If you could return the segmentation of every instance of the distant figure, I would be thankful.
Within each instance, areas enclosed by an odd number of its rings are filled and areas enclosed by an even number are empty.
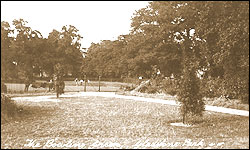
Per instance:
[[[83,80],[81,79],[80,81],[80,85],[83,85]]]
[[[75,81],[77,87],[78,85],[78,78],[77,78],[73,81]]]

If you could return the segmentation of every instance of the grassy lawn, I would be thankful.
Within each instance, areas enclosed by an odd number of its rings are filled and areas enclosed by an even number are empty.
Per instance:
[[[1,148],[32,148],[28,143],[27,139],[34,140],[33,146],[37,144],[35,148],[62,148],[58,143],[66,144],[70,141],[76,145],[82,144],[80,148],[171,148],[249,148],[249,117],[245,117],[211,112],[204,112],[204,121],[198,125],[193,127],[181,127],[171,126],[170,123],[180,121],[177,107],[168,105],[113,98],[94,97],[89,97],[59,98],[62,102],[33,102],[17,101],[18,106],[23,108],[19,115],[16,119],[1,125]],[[79,147],[70,147],[74,149]],[[196,145],[189,145],[197,143]]]

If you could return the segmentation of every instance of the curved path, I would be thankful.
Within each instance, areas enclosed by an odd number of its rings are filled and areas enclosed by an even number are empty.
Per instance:
[[[74,93],[67,93],[60,96],[61,97],[74,97],[91,96],[110,97],[114,98],[129,99],[137,101],[143,101],[157,103],[172,105],[179,105],[179,103],[174,100],[169,99],[169,100],[160,99],[154,98],[149,98],[134,96],[117,95],[115,92],[78,92]],[[215,106],[205,105],[205,110],[210,111],[218,112],[236,115],[245,116],[249,117],[249,111],[244,110],[240,110],[228,108],[220,107]],[[14,97],[11,99],[16,100],[33,101],[37,102],[44,101],[48,101],[59,102],[62,100],[58,99],[57,99],[55,95],[51,95],[49,96],[45,96],[19,97]]]

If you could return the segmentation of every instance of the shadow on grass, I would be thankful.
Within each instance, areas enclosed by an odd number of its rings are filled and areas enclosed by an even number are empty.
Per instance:
[[[43,117],[47,117],[53,115],[55,111],[58,111],[58,109],[54,107],[34,106],[17,105],[16,108],[17,109],[13,109],[11,115],[5,115],[7,114],[1,115],[1,124],[6,124],[14,122],[27,121],[31,121],[37,119],[39,119]]]

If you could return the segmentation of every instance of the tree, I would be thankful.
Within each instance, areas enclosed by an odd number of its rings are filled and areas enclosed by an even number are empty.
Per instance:
[[[61,32],[54,30],[49,35],[48,39],[44,38],[40,32],[36,30],[33,30],[29,27],[27,25],[28,22],[22,19],[13,20],[14,30],[12,30],[7,22],[1,22],[1,42],[3,43],[1,46],[1,62],[2,78],[7,79],[7,78],[11,79],[32,80],[34,75],[43,75],[43,73],[49,74],[51,78],[55,70],[54,71],[54,66],[59,62],[63,67],[66,75],[72,73],[74,77],[80,75],[80,69],[82,62],[83,58],[80,49],[81,46],[80,41],[82,37],[78,34],[78,30],[72,25],[67,26],[63,26]],[[12,37],[11,33],[16,33],[16,37]]]
[[[126,43],[121,39],[113,41],[107,40],[105,40],[96,44],[94,43],[89,47],[87,55],[83,62],[82,71],[85,74],[89,76],[96,76],[100,75],[103,77],[105,77],[118,78],[122,76],[122,74],[126,74],[127,70],[126,70],[124,65],[127,62],[124,56],[125,52],[124,51],[124,46]]]
[[[236,98],[240,98],[244,102],[249,102],[249,2],[236,1],[238,2],[205,2],[203,8],[200,12],[200,19],[197,23],[196,27],[196,31],[202,39],[207,41],[202,45],[203,49],[202,54],[208,56],[206,60],[209,65],[207,73],[212,77],[216,77],[220,76],[222,82],[226,81],[224,86],[225,92],[232,97]],[[219,75],[214,75],[214,73],[218,72],[218,68],[221,68]]]
[[[132,20],[132,33],[143,37],[137,45],[144,45],[136,51],[144,51],[148,54],[155,53],[159,61],[157,64],[166,77],[172,74],[178,77],[184,77],[179,80],[182,83],[187,81],[198,82],[195,84],[199,87],[199,80],[192,81],[191,75],[196,75],[199,70],[205,71],[205,77],[211,76],[223,78],[223,81],[227,81],[224,86],[226,94],[243,99],[248,102],[249,96],[248,88],[249,84],[249,2],[152,2],[145,8],[143,8],[136,12],[135,16]],[[180,87],[179,95],[182,102],[185,98],[185,92],[187,87]],[[191,102],[190,105],[197,104],[198,110],[203,110],[203,104]],[[196,96],[190,94],[190,100],[192,95],[198,102],[199,91]],[[192,107],[183,105],[188,109]],[[147,56],[143,54],[142,57]],[[147,51],[147,46],[149,47]]]
[[[199,81],[195,73],[195,71],[188,71],[188,68],[185,68],[184,74],[184,78],[181,80],[179,88],[180,88],[178,95],[179,98],[178,99],[181,103],[181,113],[183,117],[183,123],[189,122],[190,120],[190,118],[186,117],[191,115],[191,117],[198,116],[202,116],[202,113],[205,109],[205,105],[202,99],[202,96],[200,92]]]
[[[118,41],[108,41],[93,45],[89,48],[88,55],[85,60],[85,70],[93,71],[97,74],[109,74],[105,71],[110,70],[118,75],[125,74],[135,77],[139,75],[149,78],[153,71],[153,66],[157,66],[163,75],[168,77],[172,75],[181,83],[191,80],[191,75],[197,75],[197,71],[203,71],[204,85],[208,78],[216,81],[218,78],[227,84],[221,86],[226,90],[220,94],[225,93],[233,97],[242,99],[247,102],[249,97],[248,87],[249,83],[249,2],[193,2],[155,1],[150,2],[148,6],[137,11],[132,18],[131,31],[128,35],[118,37]],[[196,103],[199,110],[203,110],[203,103]],[[180,88],[180,93],[184,92],[186,87]],[[196,82],[198,88],[200,79],[191,82]],[[120,68],[123,72],[117,70],[113,68]],[[199,91],[195,97],[199,97]],[[203,91],[206,89],[197,88]],[[119,58],[120,61],[114,58]]]
[[[80,69],[83,58],[81,53],[80,51],[81,43],[80,45],[80,40],[82,37],[77,33],[78,31],[74,26],[70,25],[71,26],[63,26],[61,32],[54,30],[50,33],[47,42],[48,40],[48,49],[46,53],[46,57],[48,57],[46,64],[50,64],[45,70],[49,71],[49,75],[54,73],[53,66],[59,63],[63,66],[65,72],[63,73],[67,75],[72,72],[73,76],[78,76],[80,72]]]
[[[204,110],[204,104],[202,101],[202,97],[200,94],[199,82],[198,82],[196,74],[198,70],[204,67],[204,64],[200,62],[202,62],[203,57],[201,54],[201,50],[199,47],[200,42],[195,39],[197,38],[191,35],[191,31],[195,28],[195,22],[199,20],[199,16],[195,15],[200,7],[200,3],[192,2],[151,2],[149,6],[138,11],[133,19],[132,27],[134,32],[138,34],[143,34],[145,38],[144,47],[149,46],[148,51],[145,52],[148,54],[154,54],[158,60],[155,64],[160,68],[165,76],[169,76],[173,74],[178,80],[180,85],[184,86],[179,86],[178,99],[182,104],[181,109],[184,123],[187,114],[196,115],[202,115],[202,111]],[[143,56],[146,57],[145,53]]]
[[[13,56],[14,60],[12,61],[16,62],[18,70],[18,78],[24,80],[27,78],[30,80],[32,80],[33,76],[33,69],[34,59],[35,59],[33,56],[35,52],[35,50],[30,47],[32,46],[30,46],[33,34],[33,32],[31,28],[26,26],[27,21],[22,20],[24,19],[15,20],[17,19],[13,20],[13,24],[15,27],[15,31],[17,32],[17,36],[16,36],[12,46]]]
[[[144,58],[153,64],[151,65],[157,65],[158,67],[164,75],[169,77],[173,74],[176,76],[180,76],[182,68],[181,64],[182,56],[182,52],[178,42],[176,42],[178,37],[177,33],[181,34],[184,29],[180,28],[180,24],[181,20],[180,16],[176,11],[175,5],[182,3],[183,2],[152,2],[145,8],[143,8],[136,12],[131,25],[132,29],[132,33],[137,35],[140,39],[141,42],[136,42],[139,50],[137,51],[142,52],[142,57],[146,56],[150,54],[152,57]],[[172,64],[176,64],[173,68]],[[152,71],[152,67],[148,69]]]
[[[13,29],[12,31],[8,22],[6,22],[2,21],[1,24],[1,79],[7,79],[8,77],[12,77],[15,69],[15,63],[14,65],[12,56],[13,54],[11,50],[11,45],[13,41],[13,37],[12,37],[9,35],[13,33]]]
[[[70,70],[74,77],[80,75],[80,69],[82,62],[83,58],[81,53],[80,51],[81,43],[80,45],[81,35],[78,33],[76,32],[80,31],[73,26],[71,25],[67,26],[63,26],[61,34],[60,47],[61,45],[60,49],[64,49],[65,57],[66,55],[64,65],[66,65],[67,70]],[[68,67],[67,64],[70,64]]]

